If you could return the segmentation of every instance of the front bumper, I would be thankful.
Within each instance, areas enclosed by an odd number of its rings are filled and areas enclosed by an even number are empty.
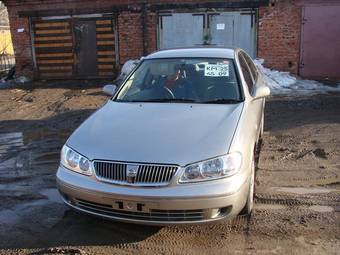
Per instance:
[[[136,187],[116,185],[100,182],[93,177],[88,177],[68,170],[60,166],[57,173],[57,182],[58,188],[66,204],[80,211],[105,218],[127,222],[154,225],[184,224],[201,223],[216,221],[235,216],[241,211],[245,204],[248,192],[249,185],[249,181],[247,177],[243,175],[236,175],[232,177],[219,180],[192,184],[171,185],[164,187]]]

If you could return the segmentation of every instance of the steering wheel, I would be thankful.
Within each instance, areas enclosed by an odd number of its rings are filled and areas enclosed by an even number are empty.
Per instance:
[[[173,93],[170,89],[166,87],[162,87],[163,91],[164,93],[165,91],[165,94],[166,98],[175,99],[175,97]]]

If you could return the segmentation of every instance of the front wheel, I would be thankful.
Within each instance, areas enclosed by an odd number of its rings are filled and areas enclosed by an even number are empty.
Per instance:
[[[264,113],[262,113],[261,121],[259,135],[259,140],[262,139],[264,131]]]
[[[253,209],[254,204],[254,200],[255,182],[255,163],[254,156],[252,161],[251,168],[251,174],[250,179],[249,190],[247,199],[245,207],[242,209],[241,214],[243,214],[250,215]]]

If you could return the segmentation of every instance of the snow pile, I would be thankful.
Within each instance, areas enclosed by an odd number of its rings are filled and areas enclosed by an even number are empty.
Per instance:
[[[121,70],[121,75],[123,75],[125,77],[139,64],[140,60],[136,59],[134,60],[129,60],[125,62]]]
[[[134,69],[140,62],[140,60],[136,59],[134,60],[129,60],[125,62],[121,70],[121,72],[120,74],[115,81],[115,84],[119,87],[124,80]]]
[[[291,75],[287,72],[282,72],[275,70],[268,69],[263,66],[264,60],[262,59],[255,59],[254,62],[262,73],[265,75],[265,80],[268,86],[270,87],[272,95],[309,95],[321,93],[332,92],[340,92],[340,83],[335,87],[328,86],[320,82],[311,80],[301,80]]]

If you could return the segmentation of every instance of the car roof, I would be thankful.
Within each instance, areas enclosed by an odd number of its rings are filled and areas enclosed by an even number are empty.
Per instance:
[[[239,49],[235,48],[212,47],[193,47],[189,48],[179,48],[163,50],[157,51],[153,53],[152,53],[143,59],[151,59],[174,58],[200,58],[198,57],[207,58],[223,58],[234,59],[236,49],[237,50]]]

